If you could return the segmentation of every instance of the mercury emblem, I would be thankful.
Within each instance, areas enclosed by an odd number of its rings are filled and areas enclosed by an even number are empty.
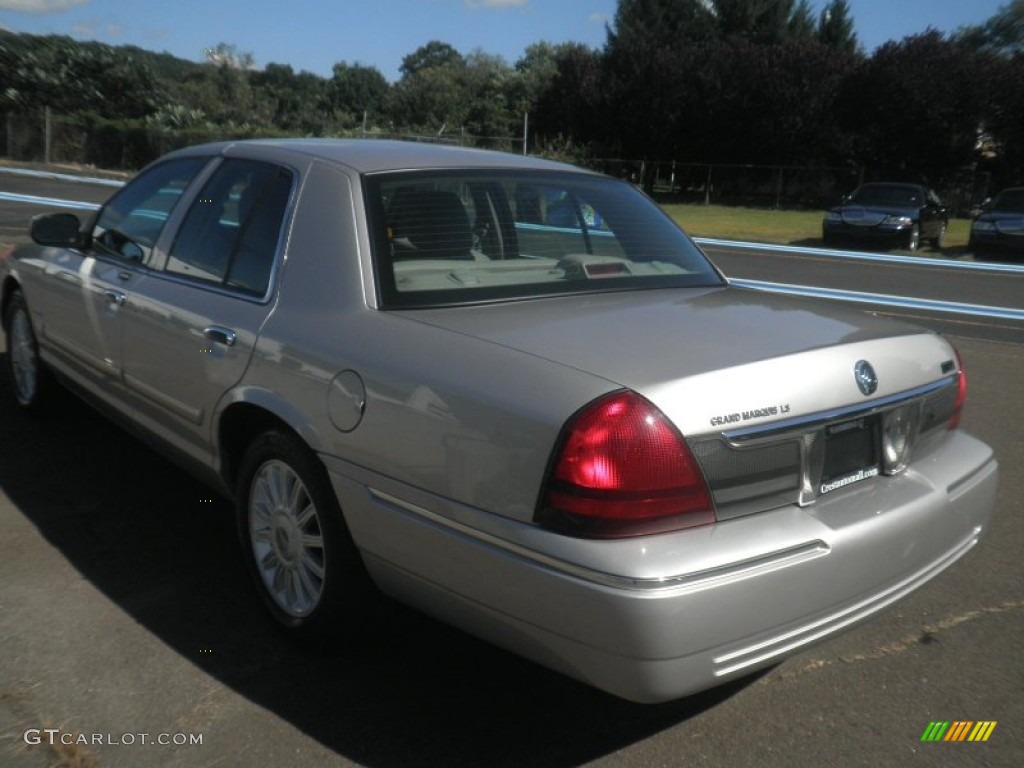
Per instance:
[[[871,364],[865,360],[860,360],[855,364],[854,371],[855,379],[859,389],[866,397],[872,394],[877,390],[878,384],[878,378]]]

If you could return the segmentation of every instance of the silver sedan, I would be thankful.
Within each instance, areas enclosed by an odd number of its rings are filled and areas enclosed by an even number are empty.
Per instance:
[[[30,412],[42,408],[55,380],[69,386],[234,499],[243,553],[271,617],[292,633],[329,636],[357,625],[365,603],[377,589],[531,659],[630,700],[653,702],[680,697],[762,668],[871,616],[937,575],[972,549],[986,529],[996,492],[997,466],[990,449],[957,427],[968,384],[951,344],[934,333],[832,306],[732,287],[664,213],[631,185],[564,165],[505,154],[384,141],[282,140],[205,145],[172,153],[144,170],[85,224],[68,213],[38,217],[31,226],[34,243],[0,256],[0,313],[8,339],[8,365],[19,404]]]

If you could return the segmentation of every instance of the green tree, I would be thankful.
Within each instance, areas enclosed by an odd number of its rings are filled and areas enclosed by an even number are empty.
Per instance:
[[[816,26],[814,14],[808,0],[800,0],[794,8],[788,22],[786,39],[797,41],[806,41],[815,39],[816,33]]]
[[[323,130],[325,118],[326,81],[313,73],[303,71],[296,74],[288,64],[269,63],[263,70],[250,72],[249,77],[253,91],[254,113],[261,121],[286,131],[297,131],[319,135]]]
[[[541,69],[542,87],[537,91],[531,115],[532,131],[539,146],[584,146],[601,141],[606,136],[602,130],[607,121],[603,116],[607,114],[602,108],[604,101],[605,70],[601,55],[583,44],[569,43],[552,49],[553,58],[537,65]]]
[[[387,98],[386,111],[396,128],[404,130],[415,130],[443,133],[446,129],[463,125],[467,113],[468,99],[464,86],[465,61],[461,54],[447,43],[431,41],[405,57],[401,66],[402,77],[391,89]]]
[[[215,123],[231,127],[249,126],[254,121],[259,122],[260,111],[251,83],[253,56],[249,53],[239,53],[235,46],[221,42],[205,54],[204,65],[186,76],[178,93],[185,106],[203,111]]]
[[[857,137],[853,150],[853,159],[878,175],[939,184],[975,162],[978,137],[993,91],[984,55],[966,51],[962,45],[935,30],[883,45],[845,80],[840,100],[843,125]]]
[[[161,89],[147,64],[101,43],[80,43],[65,36],[4,35],[0,39],[0,62],[4,76],[0,96],[7,105],[23,108],[49,107],[58,112],[69,113],[87,111],[101,113],[108,118],[138,118],[150,113],[162,99]]]
[[[999,7],[996,13],[981,25],[962,28],[957,35],[963,43],[974,49],[991,51],[1003,54],[1015,54],[1024,53],[1024,0],[1013,0],[1009,3]]]
[[[462,86],[468,102],[463,124],[467,132],[472,135],[486,138],[509,137],[515,133],[514,124],[517,120],[517,105],[511,102],[515,95],[513,84],[514,71],[502,57],[486,53],[478,49],[466,56],[461,76]],[[485,141],[487,145],[493,142]]]
[[[207,62],[215,65],[237,70],[249,70],[253,68],[254,58],[251,52],[240,52],[235,45],[220,41],[214,48],[205,50],[203,54]]]
[[[635,52],[676,47],[683,43],[709,39],[717,35],[717,24],[715,10],[702,0],[619,0],[613,23],[607,30],[606,50],[612,58],[632,56]]]
[[[53,67],[52,58],[27,40],[34,39],[29,36],[19,36],[0,29],[0,69],[3,73],[3,78],[0,82],[0,107],[13,110],[49,105],[55,97],[59,84]]]
[[[718,36],[726,40],[735,39],[748,40],[757,43],[777,43],[796,38],[807,39],[812,36],[814,27],[813,16],[806,0],[802,0],[798,3],[793,0],[713,0],[711,4],[717,20]]]
[[[331,77],[326,86],[327,103],[333,115],[345,127],[350,128],[363,124],[364,114],[368,121],[378,122],[386,103],[390,89],[388,82],[376,67],[341,61],[334,64]]]
[[[853,54],[858,50],[858,43],[853,20],[847,0],[832,0],[822,11],[819,17],[816,35],[818,40],[822,43]]]
[[[72,43],[63,46],[55,58],[55,74],[60,86],[54,107],[66,112],[91,111],[109,118],[140,118],[152,112],[160,101],[160,94],[155,79],[147,66],[120,54],[110,47],[102,44],[87,47]]]
[[[553,44],[544,40],[526,47],[523,55],[514,64],[514,76],[509,85],[509,101],[521,111],[532,112],[559,74],[559,62],[581,44],[571,43]]]
[[[412,77],[422,70],[442,68],[460,68],[464,63],[462,55],[451,45],[434,39],[412,53],[404,57],[400,69],[403,77]]]
[[[985,169],[991,170],[995,188],[1020,184],[1024,179],[1024,52],[1013,55],[985,56],[986,72],[985,78],[989,86],[989,95],[983,110],[983,130],[991,140],[992,157],[986,160]]]

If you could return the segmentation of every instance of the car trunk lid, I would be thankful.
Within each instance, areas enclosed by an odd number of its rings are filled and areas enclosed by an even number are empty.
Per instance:
[[[913,389],[942,378],[954,355],[947,342],[930,332],[822,302],[779,296],[755,290],[728,287],[582,295],[481,306],[409,311],[401,314],[415,320],[495,343],[594,374],[644,395],[658,406],[688,437],[815,413]],[[861,359],[869,362],[878,376],[877,389],[867,394],[859,390],[853,368]],[[913,344],[906,343],[910,335],[921,335]]]

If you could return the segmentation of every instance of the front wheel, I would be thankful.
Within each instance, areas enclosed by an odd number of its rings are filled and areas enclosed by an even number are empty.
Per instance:
[[[918,250],[920,243],[920,229],[918,225],[914,223],[907,237],[906,249],[914,253]]]
[[[947,229],[947,223],[941,224],[937,235],[932,241],[932,245],[935,250],[943,250],[945,243],[945,237]]]
[[[275,620],[298,637],[321,637],[335,634],[351,623],[353,609],[362,607],[371,591],[358,551],[352,542],[325,470],[309,449],[290,433],[275,430],[262,434],[248,447],[241,464],[236,497],[238,530],[247,563],[261,597]]]
[[[6,358],[8,371],[10,375],[17,404],[26,411],[37,412],[45,398],[47,386],[47,372],[40,359],[37,340],[26,301],[22,292],[16,289],[10,297],[3,324],[6,331],[8,348]]]

